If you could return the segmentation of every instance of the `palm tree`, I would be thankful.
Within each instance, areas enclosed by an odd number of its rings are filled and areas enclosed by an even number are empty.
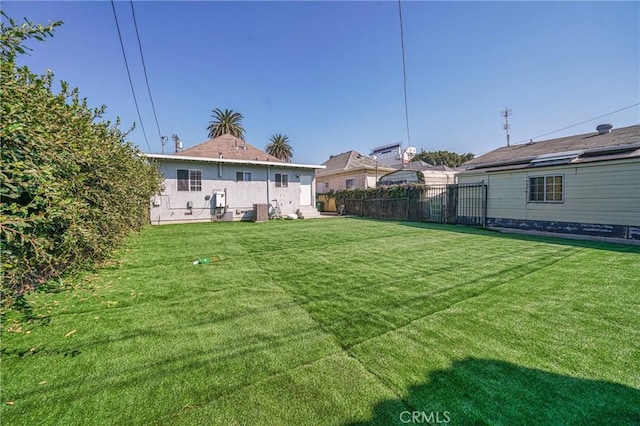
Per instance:
[[[244,141],[244,134],[245,130],[241,123],[243,116],[239,113],[232,110],[226,109],[223,111],[216,107],[212,112],[212,120],[207,128],[209,138],[213,139],[214,138],[228,133]]]
[[[265,149],[267,153],[276,157],[285,162],[289,162],[293,156],[293,149],[289,142],[287,135],[278,134],[274,134],[269,140],[270,141],[267,145]]]

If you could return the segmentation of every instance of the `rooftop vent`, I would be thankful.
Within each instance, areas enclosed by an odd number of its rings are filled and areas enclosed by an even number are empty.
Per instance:
[[[596,129],[600,135],[609,133],[613,126],[610,124],[600,124],[602,125],[598,125]]]

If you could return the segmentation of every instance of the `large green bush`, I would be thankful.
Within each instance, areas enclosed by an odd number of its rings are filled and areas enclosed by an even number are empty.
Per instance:
[[[61,274],[106,258],[130,232],[137,230],[147,223],[149,197],[160,189],[161,179],[154,167],[143,158],[135,146],[125,140],[126,135],[117,125],[101,119],[106,107],[90,108],[77,91],[64,82],[58,94],[53,91],[53,74],[36,75],[26,67],[17,67],[15,56],[25,51],[23,42],[31,37],[40,40],[51,34],[58,22],[45,27],[27,22],[19,25],[3,14],[7,23],[2,22],[1,105],[0,137],[1,141],[0,234],[2,241],[1,259],[3,272],[2,300],[4,304]]]
[[[384,186],[378,186],[374,188],[360,189],[362,188],[336,190],[335,197],[338,202],[342,202],[346,200],[379,199],[407,199],[405,198],[415,199],[419,198],[421,195],[428,187],[428,185],[411,183],[411,184]]]

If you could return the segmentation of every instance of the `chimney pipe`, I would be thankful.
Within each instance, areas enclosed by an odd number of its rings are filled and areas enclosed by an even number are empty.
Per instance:
[[[598,125],[596,129],[598,131],[599,135],[606,134],[610,132],[613,126],[610,124],[600,124],[602,125]]]

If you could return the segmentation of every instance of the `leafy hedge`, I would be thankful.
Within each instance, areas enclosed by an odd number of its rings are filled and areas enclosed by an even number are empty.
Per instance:
[[[427,186],[423,184],[406,184],[403,185],[379,186],[374,188],[360,189],[361,188],[351,189],[337,190],[334,195],[337,201],[347,200],[378,199],[391,199],[406,198],[415,199],[419,198]]]
[[[89,108],[86,99],[80,99],[78,89],[71,89],[64,81],[58,94],[53,91],[53,74],[36,75],[27,68],[16,66],[15,56],[26,49],[21,42],[30,38],[41,40],[51,34],[58,22],[45,27],[27,22],[19,25],[3,14],[9,25],[2,24],[1,105],[0,137],[1,141],[0,234],[2,241],[1,259],[3,274],[2,300],[5,307],[15,298],[61,274],[106,258],[132,231],[138,230],[147,222],[149,197],[161,189],[161,179],[155,168],[142,157],[136,147],[125,140],[126,134],[118,128],[119,123],[112,124],[101,119],[106,107]]]

